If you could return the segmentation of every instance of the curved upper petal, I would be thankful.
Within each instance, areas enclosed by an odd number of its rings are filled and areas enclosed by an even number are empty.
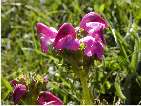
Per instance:
[[[64,23],[59,29],[59,30],[54,42],[54,46],[55,48],[60,50],[65,49],[74,50],[78,50],[79,46],[79,42],[76,38],[76,33],[74,27],[69,23]]]
[[[102,18],[101,16],[94,12],[89,12],[91,13],[86,14],[82,19],[80,23],[80,27],[87,31],[88,29],[87,25],[86,24],[90,22],[98,22],[102,24],[103,24],[103,28],[107,28],[108,26],[108,25],[107,21]]]
[[[37,31],[38,34],[40,38],[40,42],[42,51],[46,53],[47,51],[48,53],[48,45],[52,44],[53,43],[58,32],[57,31],[55,28],[49,27],[42,23],[37,23],[36,27]]]
[[[89,57],[94,56],[95,56],[99,59],[101,60],[103,58],[104,52],[104,48],[101,42],[101,41],[96,40],[94,37],[90,36],[85,36],[87,37],[82,38],[80,41],[84,43],[85,47],[84,50],[84,54]]]
[[[46,26],[45,24],[39,22],[39,23],[36,24],[37,31],[39,34],[40,37],[40,34],[43,34],[49,38],[55,38],[58,32],[57,31],[55,28]]]
[[[63,103],[58,97],[54,95],[50,92],[46,91],[43,91],[43,93],[42,91],[38,97],[37,101],[39,105],[63,105]]]
[[[61,24],[63,25],[59,28],[58,33],[55,39],[55,43],[54,41],[55,45],[57,41],[62,38],[68,35],[70,35],[74,38],[76,38],[76,33],[74,27],[69,23],[63,23],[65,24]]]

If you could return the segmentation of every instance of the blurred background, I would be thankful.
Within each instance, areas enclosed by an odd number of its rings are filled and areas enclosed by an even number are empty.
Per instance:
[[[42,76],[48,75],[50,83],[52,82],[49,89],[57,95],[63,100],[65,104],[80,104],[81,90],[79,81],[74,75],[70,68],[67,64],[63,64],[61,60],[50,55],[46,55],[41,52],[39,41],[35,28],[36,22],[42,22],[47,25],[57,28],[61,24],[65,22],[72,23],[75,27],[79,26],[80,20],[85,14],[89,12],[94,11],[102,15],[109,23],[111,28],[105,31],[105,36],[107,44],[105,51],[105,57],[103,62],[94,61],[95,63],[90,74],[91,75],[90,80],[92,92],[95,97],[95,104],[141,104],[141,0],[1,0],[1,33],[2,37],[1,44],[1,66],[2,64],[1,73],[1,100],[2,104],[13,104],[11,97],[12,88],[11,87],[9,81],[16,78],[22,74],[28,75],[29,74],[33,75],[34,74]],[[64,67],[68,67],[67,69]]]

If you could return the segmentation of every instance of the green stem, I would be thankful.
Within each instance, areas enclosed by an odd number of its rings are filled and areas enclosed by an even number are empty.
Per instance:
[[[82,94],[82,99],[81,104],[84,105],[92,105],[92,101],[89,88],[88,87],[88,73],[84,71],[86,70],[80,70],[79,73],[80,80],[81,82],[82,90],[83,96]]]

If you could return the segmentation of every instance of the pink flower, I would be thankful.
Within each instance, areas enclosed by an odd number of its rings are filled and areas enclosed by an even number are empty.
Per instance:
[[[91,36],[95,37],[97,39],[102,40],[102,41],[105,45],[105,40],[103,34],[103,30],[108,27],[108,24],[106,20],[105,20],[100,16],[96,13],[95,12],[91,12],[87,14],[82,18],[82,19],[80,23],[80,28],[84,29],[85,33],[86,32]]]
[[[84,43],[85,47],[84,50],[84,54],[89,57],[94,56],[95,56],[99,59],[101,60],[103,58],[104,50],[103,44],[98,40],[97,40],[93,37],[91,36],[87,36],[85,37],[81,39],[80,38],[80,42]]]
[[[67,23],[64,23],[59,29],[59,30],[54,42],[54,47],[58,50],[66,49],[75,51],[79,49],[79,41],[80,40],[76,39],[76,33],[74,28],[71,24]]]
[[[58,97],[54,95],[50,92],[46,91],[42,91],[39,96],[37,100],[37,101],[39,105],[63,105],[63,103]]]
[[[11,83],[12,84],[14,88],[12,96],[13,98],[14,104],[18,104],[18,103],[23,96],[26,95],[27,91],[27,89],[26,85],[22,84],[17,84],[19,83],[15,80],[12,80]]]
[[[37,28],[37,32],[40,38],[40,42],[42,51],[46,53],[48,52],[48,46],[52,44],[53,43],[58,32],[57,31],[55,28],[49,27],[42,23],[37,23],[36,28]]]
[[[104,20],[101,16],[94,12],[89,12],[91,13],[86,14],[82,19],[80,23],[80,28],[84,29],[84,31],[89,35],[85,37],[80,40],[80,42],[84,43],[85,47],[84,50],[84,54],[89,57],[94,56],[95,56],[99,59],[101,60],[103,58],[104,50],[104,44],[106,44],[106,42],[103,34],[103,30],[109,26],[106,20]]]

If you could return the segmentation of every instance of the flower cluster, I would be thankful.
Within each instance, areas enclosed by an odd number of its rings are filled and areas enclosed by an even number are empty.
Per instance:
[[[37,93],[37,97],[36,100],[33,101],[32,100],[31,96],[32,92],[34,92],[34,90],[38,85],[37,82],[33,84],[35,88],[31,88],[30,88],[31,86],[30,85],[26,85],[26,82],[18,81],[16,80],[12,80],[11,82],[11,86],[12,85],[14,89],[13,90],[12,96],[14,104],[19,104],[22,99],[23,101],[25,97],[26,98],[31,102],[31,101],[34,103],[32,104],[45,105],[63,105],[63,103],[59,98],[49,91],[39,91],[39,94]],[[47,83],[48,83],[48,79],[46,75],[43,79],[44,84]],[[33,97],[34,95],[36,98],[36,94],[34,93],[33,93]],[[37,92],[38,92],[38,87],[37,90],[35,90]],[[33,102],[37,101],[36,102],[36,103]],[[29,93],[29,97],[28,95]],[[41,86],[40,87],[41,89]]]
[[[72,51],[76,51],[80,50],[80,46],[81,44],[84,45],[84,54],[89,57],[94,56],[101,60],[103,58],[105,41],[103,33],[104,28],[108,28],[108,24],[106,20],[104,20],[101,16],[94,12],[91,12],[87,14],[81,19],[79,30],[84,32],[86,36],[85,35],[82,39],[81,37],[79,40],[77,36],[79,31],[74,28],[70,23],[66,23],[62,24],[58,30],[58,32],[55,28],[49,27],[42,23],[37,23],[36,28],[37,28],[37,32],[40,38],[40,42],[42,51],[46,53],[48,52],[48,46],[51,45],[53,46],[53,49],[61,51],[65,49]]]

